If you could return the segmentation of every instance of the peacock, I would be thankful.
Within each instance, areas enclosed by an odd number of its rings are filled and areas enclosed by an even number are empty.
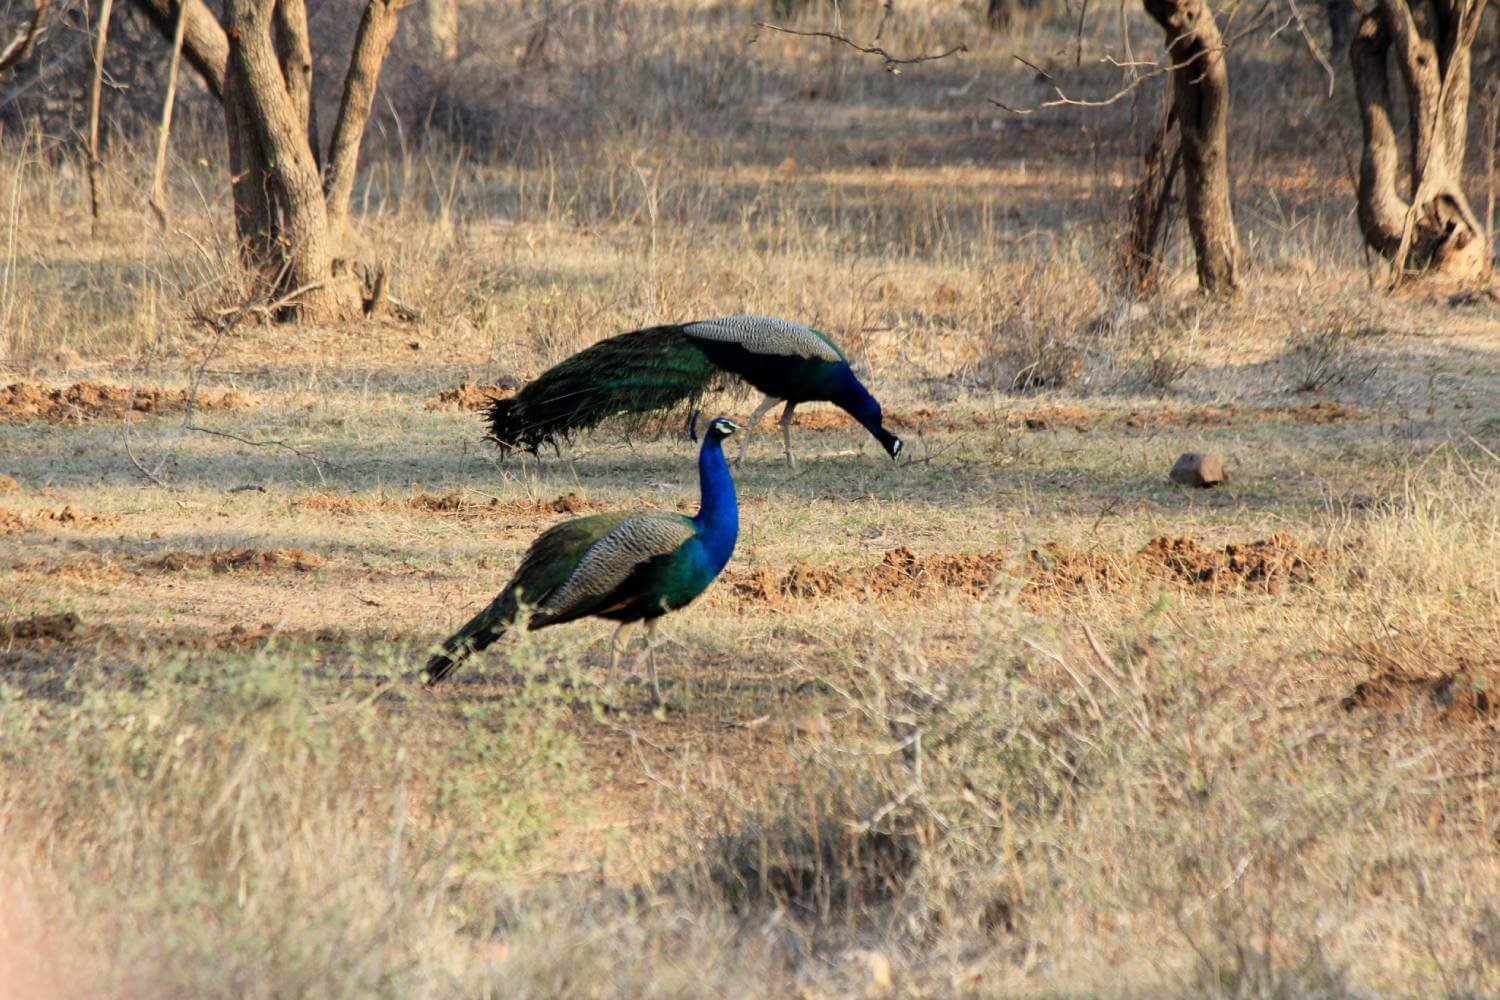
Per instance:
[[[536,629],[592,616],[620,622],[612,640],[611,679],[616,672],[631,632],[642,622],[645,627],[645,651],[653,697],[662,702],[655,661],[655,629],[658,618],[693,601],[715,580],[733,554],[739,525],[736,493],[721,443],[741,428],[722,416],[709,422],[699,454],[700,508],[696,517],[652,510],[603,513],[569,520],[546,530],[530,547],[509,585],[483,610],[458,630],[427,663],[423,674],[428,685],[442,680],[469,656],[488,647],[524,617],[527,628]],[[689,419],[689,432],[694,433],[695,419]]]
[[[743,462],[754,427],[777,403],[786,402],[780,421],[787,465],[796,466],[790,442],[794,408],[805,402],[829,401],[845,410],[870,432],[893,459],[899,458],[905,443],[884,428],[881,405],[854,374],[844,353],[826,335],[805,325],[777,318],[742,315],[689,323],[655,326],[610,337],[555,365],[510,398],[494,401],[487,414],[492,436],[504,453],[517,448],[535,454],[539,449],[615,416],[646,415],[694,401],[738,377],[766,395],[749,418],[736,464]]]

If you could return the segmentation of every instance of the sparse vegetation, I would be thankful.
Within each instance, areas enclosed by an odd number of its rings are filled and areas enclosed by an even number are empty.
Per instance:
[[[1019,106],[1051,91],[1011,51],[1064,52],[1042,68],[1079,93],[1113,89],[1119,70],[1073,59],[1079,22],[1039,6],[1005,33],[987,31],[974,4],[895,5],[881,39],[892,51],[971,50],[897,75],[821,41],[749,33],[745,9],[629,1],[539,9],[461,2],[456,61],[434,71],[414,39],[393,48],[353,194],[350,258],[388,263],[390,309],[372,321],[295,330],[239,308],[235,238],[210,115],[179,116],[168,180],[177,210],[165,235],[146,205],[152,144],[123,118],[106,145],[100,236],[91,237],[83,161],[33,103],[0,144],[0,981],[35,996],[1485,996],[1500,993],[1500,353],[1496,305],[1372,292],[1322,70],[1282,36],[1240,35],[1229,52],[1239,295],[1218,304],[1199,299],[1186,234],[1155,248],[1151,300],[1115,302],[1115,237],[1141,161],[1129,104],[1008,117],[985,98]],[[694,508],[692,447],[603,427],[550,454],[499,461],[474,410],[601,336],[655,323],[745,311],[811,320],[844,344],[909,446],[901,466],[831,407],[798,409],[796,474],[765,431],[737,474],[743,534],[722,580],[662,628],[663,710],[639,682],[606,687],[609,624],[514,635],[433,692],[411,681],[434,645],[498,591],[537,532],[565,517],[624,507]],[[1220,451],[1234,474],[1211,491],[1175,487],[1166,472],[1186,450]],[[854,36],[873,36],[881,5],[843,10]],[[823,28],[827,7],[793,2],[776,16]],[[1085,23],[1083,43],[1120,29],[1113,17]],[[713,403],[743,418],[755,400],[729,394]],[[1252,13],[1215,9],[1230,34]],[[1161,32],[1130,10],[1138,41]]]

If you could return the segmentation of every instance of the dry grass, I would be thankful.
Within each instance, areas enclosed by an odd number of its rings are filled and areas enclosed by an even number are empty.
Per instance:
[[[1280,40],[1254,39],[1237,50],[1237,190],[1247,289],[1223,306],[1197,301],[1180,241],[1158,300],[1131,303],[1111,287],[1109,247],[1137,160],[1130,108],[1005,119],[984,98],[1031,104],[1047,91],[1009,53],[1032,52],[1069,88],[1108,88],[1112,70],[1072,59],[1072,28],[1037,20],[1009,38],[972,35],[973,9],[945,1],[896,16],[883,43],[902,53],[968,40],[970,54],[894,76],[826,45],[748,34],[745,10],[660,3],[560,7],[537,54],[535,10],[466,6],[464,61],[446,78],[398,50],[359,188],[352,257],[386,263],[415,319],[309,331],[248,324],[217,340],[200,320],[236,295],[213,141],[184,130],[171,181],[182,208],[164,237],[144,211],[145,145],[117,143],[101,237],[90,238],[77,154],[32,131],[0,142],[0,335],[11,383],[97,383],[173,404],[0,421],[0,979],[32,995],[416,996],[863,995],[1483,996],[1500,992],[1500,558],[1500,359],[1495,308],[1369,295],[1318,70]],[[529,377],[599,336],[662,319],[742,311],[814,320],[846,346],[912,444],[913,462],[895,467],[854,427],[811,410],[796,431],[803,467],[788,474],[768,436],[738,473],[744,528],[729,578],[665,627],[666,711],[653,714],[641,684],[604,688],[608,626],[593,622],[509,639],[434,693],[405,680],[425,649],[501,587],[528,542],[562,516],[624,506],[691,508],[696,483],[688,444],[596,432],[554,460],[497,462],[470,410],[432,405],[451,386]],[[1164,474],[1182,450],[1224,451],[1231,482],[1208,493],[1176,489]],[[1277,538],[1301,555],[1295,573],[1233,568],[1226,546]],[[184,423],[177,395],[201,375],[204,398],[238,395]],[[853,34],[873,33],[880,7],[845,10]],[[808,4],[791,23],[821,27],[826,10]],[[1083,40],[1103,46],[1117,28],[1100,19]]]

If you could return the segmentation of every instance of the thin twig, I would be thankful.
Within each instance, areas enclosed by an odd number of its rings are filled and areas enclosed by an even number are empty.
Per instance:
[[[875,55],[881,58],[885,69],[893,74],[899,74],[901,66],[940,60],[968,50],[966,45],[959,44],[939,53],[905,57],[895,56],[879,45],[863,45],[843,35],[831,32],[798,30],[765,22],[754,22],[754,28],[801,37],[822,38],[848,46],[864,54]]]
[[[321,482],[326,482],[323,472],[323,464],[342,472],[345,467],[316,454],[289,444],[284,439],[256,440],[225,431],[190,424],[185,426],[185,430],[233,440],[254,447],[270,447],[283,449],[312,463]]]

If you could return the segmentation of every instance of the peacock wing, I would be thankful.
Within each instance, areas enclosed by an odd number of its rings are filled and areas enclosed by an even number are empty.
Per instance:
[[[674,553],[697,533],[697,527],[691,519],[674,513],[649,512],[630,516],[590,546],[569,576],[538,605],[536,620],[539,624],[569,620],[591,614],[612,599],[637,595],[621,595],[616,592],[638,568],[652,559]]]
[[[591,547],[626,521],[640,515],[641,511],[612,511],[564,521],[551,527],[536,539],[528,550],[507,588],[507,592],[513,594],[518,605],[537,607],[570,578]]]
[[[847,361],[841,350],[826,336],[806,325],[773,317],[739,315],[687,324],[682,330],[691,338],[736,344],[753,354],[792,357],[831,362]]]

